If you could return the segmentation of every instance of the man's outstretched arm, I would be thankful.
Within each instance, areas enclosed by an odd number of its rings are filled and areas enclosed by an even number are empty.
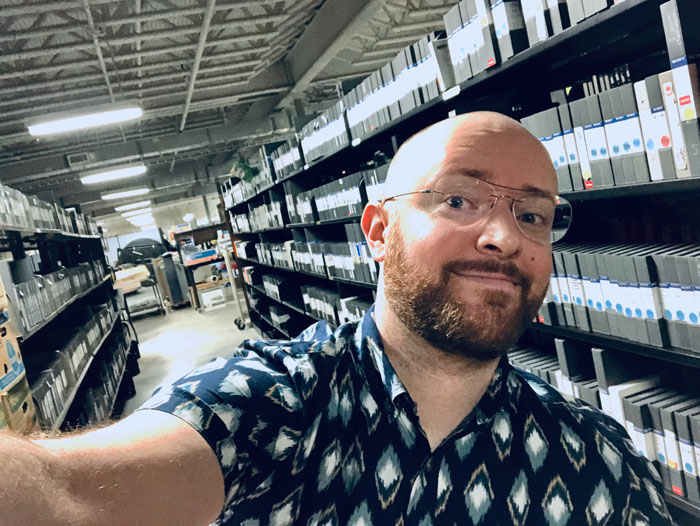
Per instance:
[[[177,417],[160,411],[140,411],[113,425],[71,437],[32,441],[0,431],[0,524],[46,526],[95,526],[99,525],[122,526],[206,526],[215,520],[221,512],[224,501],[224,484],[220,466],[212,449],[196,430]]]

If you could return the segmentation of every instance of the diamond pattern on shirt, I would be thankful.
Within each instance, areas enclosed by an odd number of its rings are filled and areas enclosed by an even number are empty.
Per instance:
[[[385,509],[394,499],[396,495],[403,476],[400,462],[393,447],[389,446],[382,455],[377,464],[375,477],[379,500]]]
[[[468,513],[474,524],[480,524],[491,507],[494,496],[487,470],[485,465],[481,464],[473,474],[464,491],[465,498]]]
[[[508,508],[512,522],[514,526],[521,526],[525,524],[530,506],[530,498],[526,474],[522,469],[515,480],[507,500]]]
[[[533,470],[536,472],[543,466],[548,454],[549,446],[544,433],[535,420],[534,415],[530,414],[526,420],[525,425],[524,436],[525,450],[529,458]]]
[[[291,342],[244,341],[229,360],[217,359],[158,391],[141,409],[155,409],[177,415],[198,431],[216,453],[225,482],[226,504],[215,526],[266,526],[274,523],[292,526],[389,526],[470,525],[567,526],[612,524],[669,526],[671,521],[662,498],[662,487],[649,463],[628,449],[626,433],[614,420],[577,402],[567,402],[539,378],[514,368],[501,359],[485,394],[474,409],[436,449],[432,450],[416,413],[416,407],[384,351],[372,312],[361,322],[343,325],[331,334],[326,324],[317,323]]]
[[[565,453],[577,472],[580,472],[581,468],[585,465],[586,459],[586,446],[582,439],[568,426],[562,422],[561,425],[562,430],[560,442]]]
[[[586,509],[587,524],[590,526],[606,526],[614,511],[612,499],[609,490],[602,480],[596,487]]]
[[[549,526],[564,526],[568,524],[572,514],[573,508],[570,496],[565,484],[558,474],[550,483],[547,491],[542,502],[542,506],[545,518]]]

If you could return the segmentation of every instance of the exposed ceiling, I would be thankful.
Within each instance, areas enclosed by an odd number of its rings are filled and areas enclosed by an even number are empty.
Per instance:
[[[390,60],[399,50],[434,29],[444,28],[442,15],[458,0],[217,0],[92,0],[36,1],[0,0],[0,182],[66,205],[80,205],[84,211],[100,216],[115,214],[113,207],[128,201],[106,202],[99,198],[104,191],[149,184],[153,203],[163,203],[213,192],[223,164],[234,156],[250,154],[259,144],[287,138],[293,133],[292,116],[317,111],[338,98],[340,80],[364,77]],[[52,112],[122,100],[138,101],[145,112],[139,122],[38,140],[28,134],[24,120]],[[150,167],[145,177],[94,187],[84,186],[78,178],[82,172],[141,160]],[[69,154],[87,154],[83,163],[75,166]]]

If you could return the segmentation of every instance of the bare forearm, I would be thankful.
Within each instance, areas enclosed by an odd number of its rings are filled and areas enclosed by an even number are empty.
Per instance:
[[[0,434],[0,524],[30,524],[40,526],[60,526],[72,524],[79,524],[80,506],[68,492],[63,481],[60,457],[29,440],[3,430]]]

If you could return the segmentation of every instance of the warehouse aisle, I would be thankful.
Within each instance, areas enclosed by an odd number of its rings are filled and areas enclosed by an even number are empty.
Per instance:
[[[230,304],[225,307],[200,315],[190,308],[172,311],[165,316],[150,316],[135,321],[134,325],[139,336],[141,357],[139,361],[141,372],[134,379],[136,394],[125,406],[124,417],[131,413],[150,397],[155,388],[162,384],[175,380],[193,369],[206,363],[217,357],[228,357],[240,342],[246,338],[259,338],[259,334],[252,327],[242,331],[236,328],[233,320],[237,317],[238,307]]]

